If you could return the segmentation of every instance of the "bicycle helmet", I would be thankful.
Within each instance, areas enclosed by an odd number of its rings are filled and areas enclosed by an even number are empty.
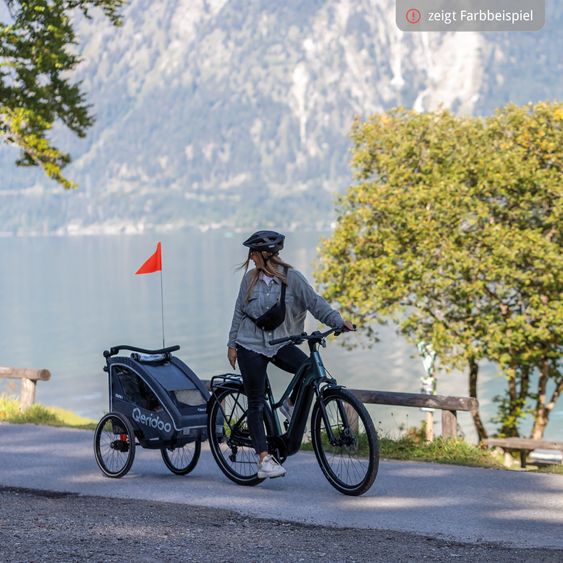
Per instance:
[[[283,249],[285,236],[274,231],[262,230],[263,231],[258,231],[251,235],[248,239],[243,242],[243,245],[247,247],[252,251],[263,251],[270,252],[274,254],[278,253],[279,251]]]

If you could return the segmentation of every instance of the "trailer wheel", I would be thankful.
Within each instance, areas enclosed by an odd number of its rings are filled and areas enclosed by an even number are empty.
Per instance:
[[[196,466],[200,456],[201,450],[201,440],[198,440],[188,443],[183,446],[172,448],[162,448],[161,453],[164,463],[171,472],[177,475],[185,475],[191,472]]]
[[[135,455],[135,438],[133,429],[128,419],[119,413],[114,412],[105,415],[99,422],[94,434],[94,451],[96,461],[101,470],[106,476],[114,478],[119,478],[125,475],[130,469],[133,463]]]

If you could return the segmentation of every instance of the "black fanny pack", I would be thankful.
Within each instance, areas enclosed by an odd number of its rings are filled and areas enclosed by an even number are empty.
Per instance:
[[[286,284],[282,282],[282,286],[280,298],[277,302],[258,318],[254,318],[246,313],[246,316],[254,322],[258,328],[269,331],[273,330],[282,324],[285,319],[286,309],[285,302]],[[287,267],[283,270],[287,277]]]

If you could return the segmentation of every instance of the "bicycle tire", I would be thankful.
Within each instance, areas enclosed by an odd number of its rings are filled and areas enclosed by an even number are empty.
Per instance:
[[[125,475],[130,469],[133,463],[135,455],[135,439],[133,427],[127,418],[121,414],[115,412],[104,415],[100,420],[96,428],[94,435],[94,451],[96,462],[103,473],[108,477],[115,478],[119,478]]]
[[[239,485],[248,486],[255,486],[265,480],[257,477],[256,453],[251,444],[250,434],[246,425],[238,429],[233,425],[247,413],[247,397],[242,389],[228,389],[218,390],[211,400],[208,419],[208,433],[211,452],[217,464],[226,477]],[[265,410],[264,421],[267,435],[273,432],[272,424],[267,415]],[[223,420],[223,435],[218,435],[216,426],[221,426],[220,421],[223,417],[224,412],[228,420]],[[221,402],[223,406],[223,411],[220,407]]]
[[[329,389],[314,405],[311,421],[312,443],[317,460],[325,476],[332,486],[345,495],[358,496],[369,490],[376,478],[379,465],[379,451],[377,434],[370,416],[362,402],[344,388]],[[333,432],[340,443],[330,444],[319,401],[322,400]],[[346,417],[341,415],[343,407]],[[352,427],[357,423],[357,428]]]
[[[187,475],[196,467],[201,453],[201,440],[198,439],[193,442],[188,443],[183,446],[174,448],[162,448],[161,453],[164,463],[171,472],[177,475]]]

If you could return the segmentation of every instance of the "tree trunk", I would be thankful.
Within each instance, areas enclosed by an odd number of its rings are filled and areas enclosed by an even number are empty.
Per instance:
[[[550,373],[549,362],[547,358],[543,358],[541,366],[540,375],[538,383],[538,392],[535,413],[534,424],[531,433],[531,438],[536,439],[541,439],[549,421],[549,416],[563,390],[563,378],[560,379],[556,386],[548,403],[546,405],[546,389]]]
[[[516,378],[518,369],[514,363],[508,371],[508,412],[504,414],[500,431],[501,435],[508,437],[519,437],[517,412],[519,409],[519,398],[517,390]]]
[[[478,373],[479,367],[474,358],[469,358],[469,396],[477,399],[477,389]],[[479,441],[484,440],[488,438],[488,434],[480,416],[479,410],[472,412],[473,421],[477,432]]]
[[[538,382],[538,389],[534,420],[531,436],[534,439],[539,439],[543,437],[543,434],[547,425],[547,413],[545,407],[546,395],[546,391],[549,374],[548,365],[545,357],[541,362],[540,374]]]
[[[529,387],[530,366],[526,365],[521,368],[520,383],[519,401],[522,408],[523,408],[525,404],[528,397]]]

